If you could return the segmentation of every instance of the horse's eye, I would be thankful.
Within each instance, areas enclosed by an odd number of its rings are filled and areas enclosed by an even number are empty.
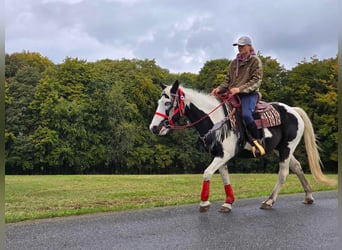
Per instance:
[[[165,106],[168,107],[172,106],[171,105],[171,102],[169,101],[167,102],[165,102]]]

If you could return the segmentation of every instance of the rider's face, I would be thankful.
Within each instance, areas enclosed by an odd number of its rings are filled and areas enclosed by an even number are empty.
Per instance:
[[[239,53],[244,54],[246,54],[250,52],[250,45],[242,45],[244,46],[240,45],[238,47]]]

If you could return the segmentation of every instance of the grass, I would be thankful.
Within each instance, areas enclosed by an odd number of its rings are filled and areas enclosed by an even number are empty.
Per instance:
[[[117,211],[175,205],[198,203],[202,182],[202,175],[196,175],[70,175],[28,176],[15,176],[9,175],[5,176],[5,222],[9,223],[27,220],[74,215],[112,211]],[[269,196],[277,180],[277,174],[230,174],[232,184],[236,199]],[[211,183],[211,201],[224,201],[223,185],[219,174],[214,174]],[[303,190],[296,176],[291,173],[282,189],[280,194],[301,193]],[[336,190],[338,186],[330,187],[315,182],[311,175],[306,175],[314,191]],[[337,179],[337,175],[330,175],[330,177]]]

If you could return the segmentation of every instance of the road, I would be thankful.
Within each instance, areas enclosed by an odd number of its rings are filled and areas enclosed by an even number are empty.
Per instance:
[[[262,210],[258,208],[263,198],[236,200],[232,213],[224,214],[218,212],[221,203],[213,203],[208,213],[198,213],[198,204],[124,212],[104,213],[91,215],[39,220],[9,224],[6,224],[5,243],[6,249],[32,249],[36,250],[43,249],[122,249],[126,250],[131,249],[240,249],[271,249],[302,249],[322,249],[326,250],[335,249],[338,242],[338,203],[336,191],[314,193],[315,203],[311,205],[301,204],[305,194],[293,195],[280,195],[272,210]]]

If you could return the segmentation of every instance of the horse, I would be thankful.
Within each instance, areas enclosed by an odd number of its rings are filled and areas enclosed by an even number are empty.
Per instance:
[[[218,170],[222,178],[226,199],[218,212],[229,213],[235,200],[227,166],[227,162],[234,157],[240,156],[253,158],[251,142],[246,141],[241,145],[241,136],[237,129],[233,129],[232,119],[237,109],[232,108],[226,109],[225,101],[212,95],[181,86],[177,80],[170,86],[161,83],[162,91],[155,113],[149,127],[153,134],[162,136],[167,134],[170,130],[184,129],[194,127],[198,133],[199,139],[212,156],[212,161],[203,173],[203,181],[200,196],[200,212],[207,212],[211,204],[209,200],[210,190],[210,181],[213,174]],[[279,113],[281,124],[271,127],[259,128],[264,135],[264,146],[267,156],[274,151],[279,158],[279,169],[277,181],[270,196],[261,203],[260,209],[271,209],[275,203],[281,188],[285,182],[290,170],[296,174],[305,192],[303,204],[313,204],[314,200],[311,186],[305,176],[300,163],[293,154],[304,134],[304,141],[311,173],[316,181],[329,185],[336,185],[336,180],[329,178],[323,174],[321,169],[322,165],[311,120],[303,109],[298,107],[292,107],[280,102],[273,102],[269,104]],[[174,125],[184,116],[189,122],[185,125]],[[228,106],[232,107],[231,102],[227,102]]]

